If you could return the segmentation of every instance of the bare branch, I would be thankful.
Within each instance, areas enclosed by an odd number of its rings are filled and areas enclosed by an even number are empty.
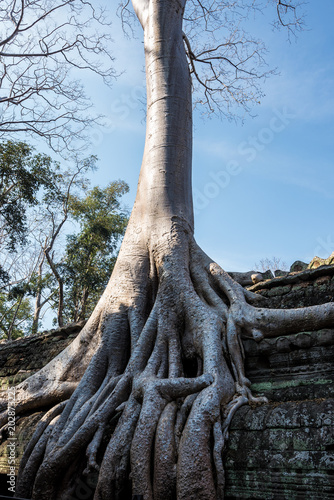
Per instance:
[[[239,1],[231,0],[218,1],[188,0],[184,18],[184,35],[185,48],[189,63],[190,72],[193,76],[194,98],[195,104],[204,104],[206,109],[210,113],[217,113],[229,118],[237,117],[240,107],[249,112],[252,105],[259,102],[263,94],[261,87],[262,80],[276,71],[267,67],[265,59],[266,49],[263,42],[254,38],[247,34],[243,27],[248,25],[251,14],[262,12],[264,6],[260,0],[243,0]],[[274,4],[278,15],[278,23],[290,30],[300,28],[300,20],[297,16],[297,5],[289,0],[268,0],[268,8]]]
[[[86,112],[92,106],[82,87],[71,75],[71,70],[89,71],[101,78],[105,84],[110,85],[115,75],[112,67],[113,59],[110,53],[110,24],[103,9],[97,9],[91,2],[84,0],[58,0],[51,2],[46,0],[22,1],[19,9],[15,0],[8,0],[5,6],[0,9],[0,19],[4,35],[0,43],[0,136],[10,137],[21,131],[44,138],[53,149],[59,152],[74,149],[74,143],[81,138],[81,144],[86,146],[89,142],[85,130],[95,123],[102,123],[101,116],[87,116]]]
[[[20,26],[22,22],[24,14],[24,8],[25,10],[24,4],[24,0],[21,0],[21,8],[19,20],[16,22],[13,14],[13,10],[15,6],[15,1],[9,16],[11,20],[14,25],[14,29],[12,33],[6,38],[4,40],[0,41],[0,46],[5,45],[8,43],[18,34]]]

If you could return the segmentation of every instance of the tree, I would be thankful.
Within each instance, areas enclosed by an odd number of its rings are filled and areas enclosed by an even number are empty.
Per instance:
[[[45,262],[45,255],[42,249],[39,254],[39,258],[37,264],[37,270],[32,277],[29,284],[31,289],[33,293],[32,294],[35,298],[35,304],[31,329],[31,335],[37,334],[38,330],[41,313],[43,306],[49,303],[51,298],[56,294],[57,290],[54,286],[53,279],[53,274],[49,271],[43,274],[43,269]],[[43,294],[45,289],[50,291],[44,295]]]
[[[25,245],[27,241],[28,226],[27,219],[27,213],[29,208],[37,205],[38,201],[38,194],[41,187],[48,188],[52,185],[54,177],[51,158],[44,154],[34,154],[33,148],[22,142],[7,141],[0,143],[0,253],[2,264],[0,264],[0,278],[4,282],[8,282],[11,269],[11,265],[6,267],[4,264],[6,252],[12,253],[18,250],[18,247]]]
[[[273,256],[271,259],[267,257],[265,258],[260,259],[260,261],[254,265],[255,269],[257,269],[260,273],[264,273],[269,271],[269,275],[271,273],[272,276],[275,276],[275,273],[281,271],[286,272],[290,271],[287,265],[281,258]]]
[[[239,50],[248,46],[247,37],[236,39],[234,35],[248,5],[255,7],[256,2],[200,2],[195,0],[133,0],[133,7],[143,29],[147,80],[147,135],[136,200],[112,276],[89,321],[74,342],[44,368],[17,387],[17,412],[30,411],[41,406],[49,406],[50,410],[43,418],[22,459],[16,494],[37,499],[64,498],[74,493],[77,481],[97,479],[94,499],[129,498],[133,495],[141,495],[146,499],[206,499],[223,498],[224,480],[222,453],[232,415],[243,404],[264,402],[252,395],[244,370],[241,336],[257,339],[290,333],[303,328],[314,329],[334,323],[334,304],[287,310],[274,310],[257,307],[257,296],[244,289],[204,253],[194,240],[191,186],[192,111],[191,92],[191,75],[203,82],[204,96],[213,101],[230,96],[244,106],[248,101],[245,92],[254,79],[250,55],[258,56],[257,49],[245,57]],[[208,38],[218,39],[217,23],[227,27],[227,37],[211,46],[193,49],[195,40],[182,32],[183,19],[199,29],[201,20]],[[280,22],[291,26],[282,14],[296,14],[292,3],[277,1]],[[204,82],[196,68],[197,63],[208,69],[210,74]],[[233,75],[227,70],[233,66]]]
[[[83,160],[76,159],[74,167],[61,168],[60,164],[54,161],[47,154],[35,154],[34,148],[23,142],[6,141],[0,144],[0,270],[1,286],[4,296],[12,293],[13,286],[20,289],[23,293],[17,312],[25,305],[28,296],[36,297],[32,333],[36,333],[41,310],[53,297],[58,296],[58,322],[62,327],[63,321],[62,313],[63,301],[63,280],[58,270],[57,259],[59,257],[55,251],[55,245],[69,216],[68,207],[70,197],[75,189],[86,189],[87,180],[83,174],[89,170],[95,168],[96,157],[92,156]],[[12,302],[3,301],[3,308],[6,302],[10,311],[13,307]],[[43,268],[47,262],[50,269],[43,275]],[[58,291],[52,284],[52,275],[58,286]],[[46,296],[41,292],[46,289],[50,289]],[[12,337],[8,332],[8,338]]]
[[[126,213],[121,210],[119,198],[128,191],[128,186],[123,180],[110,183],[106,188],[95,187],[89,191],[84,199],[72,197],[69,208],[71,215],[80,225],[80,232],[67,237],[68,241],[66,247],[62,272],[64,276],[65,290],[65,314],[68,322],[84,320],[93,310],[97,301],[107,284],[116,260],[115,254],[120,237],[123,236],[128,219]]]
[[[64,304],[64,277],[61,269],[62,265],[62,256],[57,255],[55,251],[55,245],[61,234],[63,229],[71,214],[70,205],[73,195],[73,190],[77,189],[84,190],[86,189],[87,180],[84,175],[89,170],[95,170],[97,158],[93,155],[83,160],[76,159],[75,166],[57,174],[52,184],[51,189],[46,190],[41,203],[39,216],[40,222],[43,228],[38,237],[40,243],[41,253],[41,258],[39,265],[36,287],[36,302],[33,326],[33,333],[37,330],[40,312],[42,307],[55,295],[55,289],[51,289],[51,294],[41,302],[41,295],[42,289],[50,283],[50,272],[43,277],[42,271],[44,262],[48,264],[54,279],[57,284],[57,322],[61,328],[64,324],[63,312]]]
[[[25,296],[25,291],[21,289],[13,289],[10,293],[0,292],[0,339],[12,340],[24,336],[31,325],[31,305],[29,300]]]
[[[36,155],[31,147],[25,143],[9,141],[0,145],[0,171],[1,175],[0,198],[0,246],[3,305],[4,313],[6,304],[10,315],[14,305],[11,300],[4,299],[15,290],[23,292],[17,305],[16,317],[21,317],[20,311],[32,297],[36,298],[31,329],[32,334],[37,333],[42,309],[46,306],[55,305],[57,309],[57,319],[59,326],[63,326],[64,291],[66,279],[72,292],[67,295],[67,313],[71,310],[71,302],[75,289],[79,294],[81,308],[73,320],[84,317],[88,298],[97,300],[97,293],[102,291],[111,273],[115,260],[113,253],[116,248],[118,237],[123,234],[126,222],[126,218],[123,212],[119,212],[120,205],[118,199],[127,189],[127,185],[122,181],[112,183],[104,190],[96,188],[84,199],[79,198],[87,192],[88,180],[84,177],[88,170],[95,170],[97,157],[92,156],[82,160],[76,159],[74,166],[62,167],[48,156],[40,154]],[[69,220],[81,222],[83,230],[81,235],[72,235],[65,257],[63,232]],[[11,333],[6,331],[6,335],[10,341]],[[90,266],[85,258],[92,259]],[[70,276],[75,278],[70,283]],[[88,283],[92,289],[87,288]]]
[[[23,131],[26,135],[43,137],[54,150],[61,152],[65,149],[78,149],[78,139],[87,139],[85,132],[86,128],[100,118],[87,114],[90,103],[80,82],[77,78],[78,70],[88,70],[100,76],[106,84],[110,84],[113,77],[112,62],[108,46],[110,39],[107,29],[109,24],[105,17],[104,12],[86,0],[3,0],[0,7],[0,20],[2,28],[0,43],[0,100],[2,107],[0,114],[0,137],[9,137]]]

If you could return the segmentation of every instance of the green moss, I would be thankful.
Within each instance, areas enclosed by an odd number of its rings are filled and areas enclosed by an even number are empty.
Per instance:
[[[308,380],[295,380],[275,381],[271,381],[265,382],[255,383],[251,385],[251,390],[257,393],[261,393],[273,390],[281,389],[291,387],[305,386],[312,385],[317,385],[332,384],[334,380],[322,379],[310,379]]]
[[[307,440],[304,440],[296,438],[293,441],[293,447],[295,451],[307,451],[309,446],[309,444]]]

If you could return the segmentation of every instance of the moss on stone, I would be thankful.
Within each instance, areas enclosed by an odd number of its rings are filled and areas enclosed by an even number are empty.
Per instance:
[[[323,379],[303,379],[299,380],[293,380],[273,381],[254,383],[251,386],[251,390],[256,393],[261,393],[268,392],[273,390],[285,388],[289,387],[293,387],[313,385],[318,385],[333,384],[333,380]]]

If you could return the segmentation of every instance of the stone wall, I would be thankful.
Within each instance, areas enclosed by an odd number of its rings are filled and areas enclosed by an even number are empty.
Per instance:
[[[265,339],[258,343],[251,340],[244,340],[246,359],[246,374],[252,382],[251,390],[256,394],[265,395],[270,403],[257,407],[245,406],[239,409],[232,421],[228,446],[225,452],[226,486],[226,500],[243,499],[283,500],[334,499],[334,324],[333,328],[310,332],[297,332],[289,336]],[[257,284],[249,288],[267,298],[260,304],[264,307],[287,308],[318,304],[334,300],[334,266],[325,266]]]
[[[245,406],[239,409],[233,418],[228,445],[224,455],[226,475],[226,500],[246,499],[279,500],[334,500],[334,324],[333,328],[310,332],[296,332],[290,336],[265,339],[258,343],[251,340],[243,340],[246,357],[246,374],[252,382],[252,389],[255,394],[264,395],[269,399],[269,403],[257,407]],[[334,300],[334,265],[319,267],[258,283],[249,289],[263,297],[262,307],[287,308],[318,304]],[[81,327],[71,327],[58,330],[39,336],[16,340],[0,346],[0,383],[3,389],[22,380],[37,370],[69,344]],[[39,412],[21,419],[17,425],[18,444],[17,449],[19,459],[35,425],[44,412]],[[7,474],[6,440],[0,447],[0,474]]]
[[[54,357],[64,349],[77,335],[80,331],[84,323],[79,323],[48,331],[41,334],[23,338],[19,338],[10,342],[4,341],[0,342],[0,391],[6,390],[8,385],[12,386],[17,384],[43,367]]]
[[[1,395],[6,394],[9,387],[12,387],[21,382],[44,366],[54,357],[64,349],[78,334],[81,329],[83,324],[76,324],[53,330],[40,335],[17,339],[10,342],[2,342],[0,345],[0,391]],[[17,439],[15,450],[17,458],[16,464],[16,471],[18,468],[20,459],[24,449],[32,434],[34,429],[44,412],[36,412],[17,420],[15,436]],[[7,474],[8,470],[8,441],[0,439],[0,475]],[[0,493],[8,494],[6,481],[2,487],[1,477],[0,476]]]

